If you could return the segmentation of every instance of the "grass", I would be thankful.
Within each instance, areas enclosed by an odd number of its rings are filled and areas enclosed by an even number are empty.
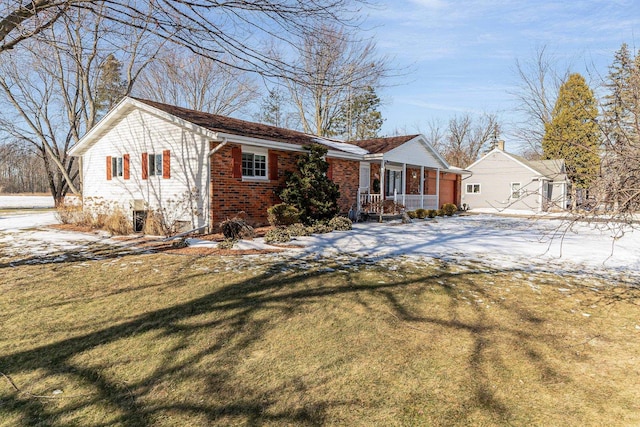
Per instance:
[[[282,256],[210,257],[163,254],[124,254],[116,252],[99,260],[68,258],[66,262],[39,264],[16,260],[0,264],[2,279],[0,286],[0,371],[9,376],[20,391],[0,376],[0,425],[183,426],[230,425],[637,425],[640,421],[638,290],[621,283],[608,283],[596,278],[515,271],[492,271],[480,265],[463,265],[403,259],[374,261],[345,257],[329,260],[294,260]]]

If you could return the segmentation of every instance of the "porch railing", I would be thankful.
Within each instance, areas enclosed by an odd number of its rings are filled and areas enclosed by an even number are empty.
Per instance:
[[[405,210],[410,211],[422,208],[425,209],[438,209],[437,204],[437,195],[404,195],[405,203]],[[400,196],[397,198],[401,200]]]
[[[393,200],[397,203],[402,204],[404,197],[404,206],[407,211],[415,210],[420,208],[429,209],[437,209],[437,195],[407,195],[395,194],[392,196],[387,196],[385,200]],[[384,199],[382,199],[379,193],[372,194],[365,190],[359,188],[358,193],[358,212],[379,213]]]
[[[380,194],[372,194],[364,191],[358,190],[358,211],[364,211],[370,213],[380,213],[380,209],[382,205],[381,201],[382,201]]]

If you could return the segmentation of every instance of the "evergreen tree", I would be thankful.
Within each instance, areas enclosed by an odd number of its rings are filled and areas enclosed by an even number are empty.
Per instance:
[[[284,189],[279,193],[282,201],[296,207],[300,212],[300,218],[303,223],[310,224],[319,221],[329,220],[338,214],[339,210],[337,202],[340,196],[339,187],[327,177],[327,173],[329,165],[325,159],[328,149],[322,146],[316,144],[306,147],[308,154],[300,157],[297,163],[297,171],[288,174]]]
[[[577,73],[569,75],[567,80],[560,88],[557,100],[552,113],[552,121],[545,126],[545,134],[542,141],[543,152],[546,159],[564,159],[568,177],[572,184],[572,198],[574,210],[576,206],[577,188],[586,189],[590,187],[598,173],[600,160],[598,151],[600,140],[599,128],[596,121],[598,114],[597,104],[593,93],[582,76]]]
[[[262,99],[260,114],[258,114],[258,120],[263,123],[279,127],[284,127],[284,113],[283,109],[284,97],[281,91],[277,89],[269,90],[268,95]]]
[[[605,131],[610,139],[614,143],[623,139],[623,133],[629,131],[629,122],[631,119],[631,96],[630,85],[632,77],[634,62],[631,57],[626,43],[624,43],[614,56],[614,61],[610,67],[606,85],[605,85],[609,92],[604,98],[603,123],[605,127]]]
[[[381,102],[373,87],[367,86],[363,91],[351,97],[349,101],[341,107],[339,116],[336,120],[336,134],[340,134],[347,140],[357,140],[368,139],[377,137],[384,120],[379,109]]]
[[[96,87],[95,102],[100,115],[104,115],[116,105],[127,92],[127,84],[122,78],[122,64],[113,54],[109,54],[100,66],[99,79]]]
[[[603,178],[602,182],[601,195],[602,200],[619,213],[624,214],[634,212],[640,209],[640,150],[640,51],[633,59],[628,50],[627,45],[623,44],[615,54],[613,62],[609,69],[606,85],[609,92],[605,97],[603,108],[603,114],[604,152],[602,170]]]

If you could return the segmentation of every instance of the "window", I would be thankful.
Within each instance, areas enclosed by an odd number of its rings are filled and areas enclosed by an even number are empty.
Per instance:
[[[512,199],[516,199],[520,198],[521,194],[520,190],[521,186],[522,185],[518,182],[513,182],[515,183],[511,183],[511,197]]]
[[[148,154],[149,172],[149,176],[162,176],[163,166],[163,154]]]
[[[115,177],[122,177],[124,169],[123,164],[123,158],[121,157],[112,157],[111,161],[112,163],[112,176]]]
[[[480,184],[466,184],[466,194],[480,194],[480,190],[481,188]]]
[[[247,152],[242,152],[242,177],[259,178],[266,178],[267,168],[267,156],[264,154],[253,153]]]
[[[387,196],[392,196],[395,194],[403,194],[404,192],[402,188],[402,170],[397,170],[387,169],[385,173],[385,187]]]

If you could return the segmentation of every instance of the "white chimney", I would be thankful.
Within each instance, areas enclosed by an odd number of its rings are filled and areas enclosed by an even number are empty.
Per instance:
[[[497,143],[497,148],[502,151],[506,150],[505,149],[505,141],[503,140],[498,140]]]

